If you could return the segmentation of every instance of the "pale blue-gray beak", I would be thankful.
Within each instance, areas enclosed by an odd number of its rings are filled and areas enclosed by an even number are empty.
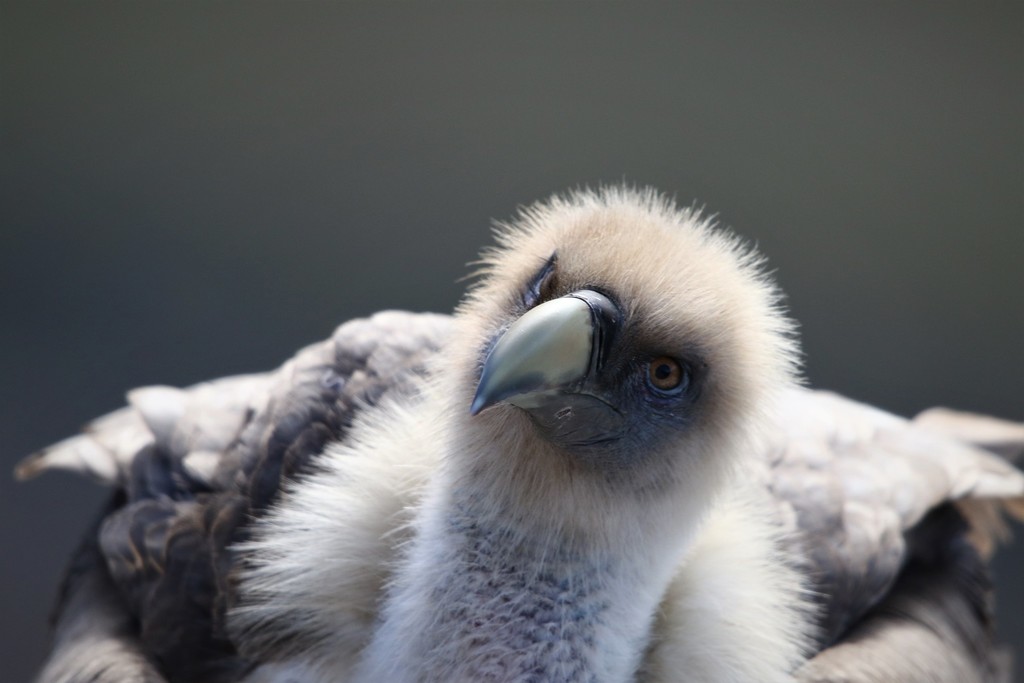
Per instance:
[[[513,323],[495,343],[486,359],[471,409],[473,416],[496,403],[506,402],[526,410],[553,440],[571,443],[587,443],[604,439],[621,427],[622,415],[595,391],[592,381],[599,370],[606,350],[621,326],[622,316],[617,306],[607,297],[592,290],[581,290],[534,307]]]

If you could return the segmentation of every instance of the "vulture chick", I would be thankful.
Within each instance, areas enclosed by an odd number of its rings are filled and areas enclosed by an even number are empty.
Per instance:
[[[499,231],[499,246],[483,256],[480,278],[452,318],[391,312],[341,326],[332,339],[304,350],[275,373],[222,380],[185,390],[152,387],[130,394],[131,406],[98,421],[89,432],[32,457],[18,469],[23,477],[54,466],[81,470],[114,484],[118,493],[77,552],[63,589],[54,649],[41,681],[478,681],[990,681],[1006,673],[992,638],[985,560],[1002,527],[1003,512],[1024,509],[1024,477],[984,445],[1012,454],[1024,444],[1021,425],[954,413],[930,413],[915,424],[837,396],[798,388],[794,332],[756,253],[706,221],[651,192],[607,188],[534,205]]]

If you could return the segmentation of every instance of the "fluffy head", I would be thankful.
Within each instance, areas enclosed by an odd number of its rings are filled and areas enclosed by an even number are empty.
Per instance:
[[[498,226],[498,246],[484,253],[479,279],[457,311],[459,329],[446,393],[455,403],[459,432],[479,445],[456,449],[473,459],[459,469],[492,479],[499,490],[517,491],[516,508],[538,507],[553,516],[552,499],[568,501],[568,506],[585,509],[596,487],[606,492],[624,488],[648,499],[659,490],[715,488],[761,423],[763,410],[777,392],[795,381],[797,350],[790,323],[779,308],[780,293],[763,271],[763,258],[735,237],[653,191],[611,188],[594,192],[580,191],[523,209],[515,220]],[[621,439],[605,448],[616,456],[607,458],[545,443],[523,409],[501,404],[471,418],[467,413],[484,361],[496,338],[531,307],[585,288],[609,296],[624,313],[624,325],[610,347],[602,382],[621,391],[630,426]],[[663,356],[679,359],[691,374],[692,390],[675,401],[650,396],[646,382],[650,360]],[[501,441],[502,462],[488,460],[486,444]]]

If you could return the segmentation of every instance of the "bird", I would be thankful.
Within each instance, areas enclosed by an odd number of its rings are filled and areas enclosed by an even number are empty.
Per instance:
[[[22,480],[56,468],[80,472],[110,487],[111,496],[72,555],[55,608],[53,646],[39,683],[201,681],[243,683],[412,681],[567,682],[1000,681],[1008,677],[1009,656],[994,639],[988,559],[1007,533],[1007,518],[1024,518],[1024,475],[1011,463],[1024,449],[1024,424],[935,407],[909,420],[830,392],[805,387],[796,331],[763,256],[739,237],[652,189],[610,186],[557,194],[496,225],[496,245],[483,252],[465,297],[452,315],[387,311],[341,324],[329,339],[306,347],[274,371],[217,379],[183,389],[157,385],[129,391],[127,405],[20,463],[15,474]]]

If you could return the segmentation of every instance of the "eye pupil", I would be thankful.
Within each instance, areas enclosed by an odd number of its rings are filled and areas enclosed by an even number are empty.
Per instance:
[[[667,364],[662,364],[658,365],[655,371],[655,378],[663,380],[669,377],[672,373],[672,368]]]

